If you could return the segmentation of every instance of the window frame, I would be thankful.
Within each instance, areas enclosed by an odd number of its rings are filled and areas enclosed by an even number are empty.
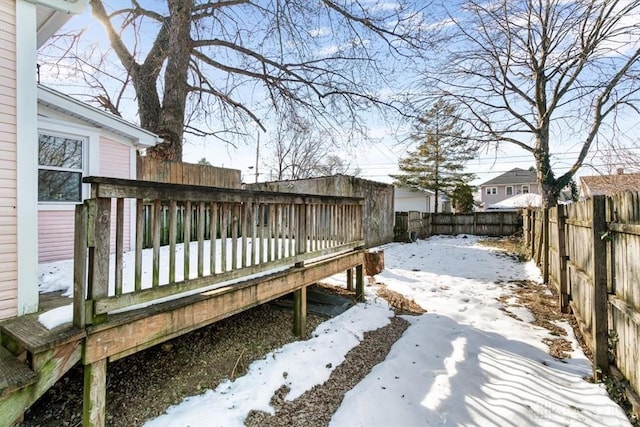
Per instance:
[[[75,174],[80,174],[80,183],[78,188],[79,200],[40,200],[40,185],[38,180],[38,203],[67,204],[76,204],[82,202],[83,198],[83,188],[82,179],[85,175],[87,160],[86,154],[88,143],[88,138],[75,135],[60,133],[61,132],[42,131],[38,130],[38,176],[41,171],[67,172]],[[59,138],[63,138],[70,141],[80,142],[80,167],[70,167],[49,165],[41,164],[39,159],[40,155],[40,136]]]
[[[99,174],[99,151],[98,147],[100,135],[100,130],[96,128],[55,118],[40,116],[38,119],[38,127],[36,132],[34,132],[34,138],[36,138],[34,158],[35,167],[40,171],[39,156],[39,134],[45,134],[83,140],[83,168],[82,177]],[[38,210],[45,211],[63,211],[74,210],[76,205],[89,197],[90,193],[90,185],[82,183],[81,201],[77,202],[63,201],[40,201],[37,187],[35,196],[38,206]]]
[[[513,196],[514,194],[514,186],[510,185],[506,186],[505,187],[505,195],[508,196]]]
[[[523,184],[521,188],[521,192],[524,194],[530,193],[530,188],[529,184]],[[526,187],[526,192],[525,190]]]
[[[497,195],[497,187],[486,187],[485,195]]]

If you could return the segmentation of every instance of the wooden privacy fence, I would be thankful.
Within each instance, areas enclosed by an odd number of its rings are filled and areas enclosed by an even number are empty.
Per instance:
[[[157,159],[145,156],[138,156],[137,161],[137,179],[144,181],[162,182],[179,184],[231,188],[241,188],[241,171],[239,170],[217,167],[209,165],[194,164],[182,162],[170,161]]]
[[[363,246],[362,211],[363,200],[359,198],[303,195],[205,187],[90,177],[83,181],[92,185],[91,198],[76,208],[76,241],[74,283],[74,324],[79,326],[104,322],[109,312],[279,268],[300,264],[305,260],[333,254]],[[150,216],[151,249],[143,250],[143,232],[135,233],[132,277],[123,277],[125,220],[124,207],[127,203],[135,205],[136,229],[143,230],[145,202],[152,205]],[[162,239],[163,221],[167,227],[166,247]],[[115,227],[110,223],[115,210]],[[111,243],[111,233],[115,234],[115,244]],[[116,254],[110,256],[112,247]]]
[[[518,212],[477,212],[465,214],[461,213],[423,213],[415,211],[396,212],[394,232],[395,241],[412,241],[412,237],[427,237],[433,235],[450,235],[465,234],[491,236],[505,236],[514,234],[522,230],[522,215]]]
[[[628,192],[609,197],[597,196],[587,201],[558,206],[548,210],[528,210],[524,211],[525,241],[531,249],[533,257],[541,267],[546,282],[551,284],[558,292],[561,308],[565,313],[572,309],[578,320],[587,344],[593,353],[595,375],[612,367],[627,379],[637,395],[640,390],[640,194]]]

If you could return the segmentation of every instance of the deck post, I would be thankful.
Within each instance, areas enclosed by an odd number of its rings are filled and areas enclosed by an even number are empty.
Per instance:
[[[75,210],[75,228],[74,251],[74,271],[73,310],[73,325],[79,328],[84,328],[86,323],[86,318],[85,299],[86,301],[85,287],[87,279],[87,238],[88,216],[88,208],[86,203],[76,205]]]
[[[304,286],[299,289],[294,291],[294,326],[293,331],[295,336],[302,338],[306,335],[306,324],[307,302],[307,288],[308,287]]]
[[[350,291],[354,291],[353,276],[353,268],[352,270],[351,268],[346,271],[346,282],[347,290]]]
[[[364,283],[363,264],[356,265],[356,302],[365,302],[364,293]]]
[[[111,209],[111,198],[100,198],[94,199],[95,213],[89,222],[89,227],[93,228],[92,238],[94,247],[93,258],[90,263],[90,276],[87,297],[92,301],[109,296],[108,295],[110,245]],[[106,314],[96,315],[91,309],[91,318],[86,319],[87,323],[97,324],[106,321]]]
[[[106,401],[106,377],[107,359],[105,358],[84,366],[84,380],[83,403],[83,427],[100,427],[105,425]]]

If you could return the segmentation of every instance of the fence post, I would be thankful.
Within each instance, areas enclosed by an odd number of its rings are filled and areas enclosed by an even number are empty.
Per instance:
[[[550,251],[549,230],[549,208],[545,207],[543,210],[542,227],[542,264],[543,282],[547,284],[549,283],[549,255]]]
[[[606,240],[603,238],[607,228],[606,219],[606,201],[605,196],[594,196],[591,201],[593,253],[593,270],[592,274],[593,282],[593,312],[592,323],[593,345],[593,359],[594,379],[599,380],[608,369],[608,322],[607,275],[606,266],[607,262],[606,249]]]
[[[537,210],[533,210],[531,213],[531,221],[530,234],[531,254],[531,258],[535,260],[535,256],[536,254],[535,249],[535,245],[537,240],[536,231],[536,224]]]
[[[526,208],[523,211],[523,235],[525,247],[529,248],[530,238],[530,209]]]
[[[562,313],[569,313],[569,294],[567,272],[566,241],[565,232],[566,210],[566,205],[558,205],[557,208],[558,257],[559,267],[559,275],[558,279],[559,283],[559,300],[560,308]]]

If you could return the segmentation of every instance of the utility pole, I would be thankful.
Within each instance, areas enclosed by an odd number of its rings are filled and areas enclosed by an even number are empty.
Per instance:
[[[259,163],[259,159],[260,139],[260,131],[258,128],[257,133],[257,142],[256,153],[255,172],[255,183],[259,182],[258,181],[259,170],[258,169]]]

